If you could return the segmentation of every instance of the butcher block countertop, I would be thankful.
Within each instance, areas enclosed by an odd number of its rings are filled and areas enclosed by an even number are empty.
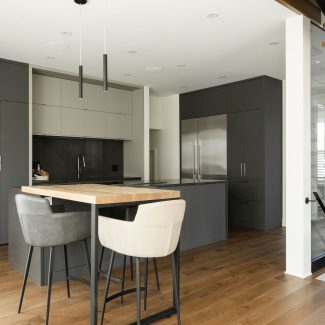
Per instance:
[[[52,197],[68,200],[92,204],[110,204],[128,202],[175,199],[180,198],[180,191],[174,190],[168,190],[153,188],[133,187],[113,185],[91,184],[72,184],[68,185],[21,186],[22,192],[32,194],[43,196]]]

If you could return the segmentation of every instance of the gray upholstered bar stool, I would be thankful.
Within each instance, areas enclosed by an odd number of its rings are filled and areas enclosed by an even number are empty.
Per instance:
[[[51,292],[53,272],[55,247],[60,246],[64,246],[65,266],[68,298],[70,295],[69,279],[74,278],[69,276],[68,270],[67,245],[74,242],[83,241],[86,253],[88,268],[90,269],[89,257],[87,243],[87,238],[90,237],[90,212],[73,212],[53,213],[48,200],[44,198],[21,194],[17,194],[15,198],[16,202],[17,210],[25,242],[30,246],[26,266],[18,311],[20,313],[24,296],[25,289],[29,271],[34,247],[50,247],[50,252],[48,276],[48,286],[47,303],[45,324],[48,324],[50,307]]]
[[[130,289],[124,292],[107,297],[114,260],[114,256],[116,252],[127,256],[133,256],[136,260],[136,281],[137,303],[137,324],[140,325],[141,321],[141,298],[140,275],[140,258],[148,259],[162,257],[170,255],[176,250],[180,235],[186,205],[184,200],[170,200],[168,201],[158,202],[139,205],[137,213],[133,222],[124,221],[101,216],[99,216],[98,227],[99,240],[103,246],[112,250],[105,289],[102,311],[101,324],[103,323],[106,303],[124,294],[134,292],[134,289]],[[173,288],[178,324],[180,324],[180,313],[178,291],[179,284],[177,275],[175,255],[173,253],[172,258]]]

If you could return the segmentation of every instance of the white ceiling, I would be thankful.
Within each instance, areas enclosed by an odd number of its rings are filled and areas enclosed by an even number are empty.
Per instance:
[[[284,19],[294,14],[273,0],[108,0],[108,11],[104,14],[105,0],[89,0],[87,5],[83,6],[83,57],[84,73],[99,78],[102,74],[102,60],[104,36],[104,17],[106,16],[108,28],[109,76],[110,80],[151,86],[158,94],[169,94],[185,92],[265,74],[283,80],[285,75],[284,40]],[[0,0],[0,57],[71,72],[77,72],[79,61],[79,9],[73,0]],[[44,44],[52,41],[65,43],[70,47],[65,52],[48,49]],[[151,73],[144,70],[148,66],[160,66],[164,71],[157,73]],[[217,13],[219,17],[211,20],[206,17],[210,13]],[[280,45],[270,46],[268,42],[280,41]],[[70,37],[60,34],[65,31],[73,33]],[[128,54],[129,50],[136,50],[137,54]],[[46,59],[47,56],[55,56],[53,60]],[[185,68],[178,67],[179,64],[186,64]],[[227,76],[226,80],[219,77]],[[123,74],[133,74],[128,77]]]

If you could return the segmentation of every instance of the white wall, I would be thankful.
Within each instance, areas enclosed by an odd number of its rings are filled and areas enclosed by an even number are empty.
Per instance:
[[[164,97],[159,97],[150,95],[150,150],[156,150],[157,154],[157,179],[176,179],[180,177],[180,162],[179,158],[180,154],[179,135],[179,95],[175,95]]]
[[[133,141],[124,141],[124,176],[130,176],[141,177],[144,181],[149,179],[149,87],[143,87],[145,88],[134,91],[132,95],[133,107],[133,122],[132,127],[133,137]]]
[[[286,20],[286,94],[285,117],[285,166],[286,230],[286,273],[303,278],[311,275],[311,206],[304,203],[305,198],[310,196],[311,192],[311,117],[310,84],[311,75],[310,70],[310,21],[301,15],[292,17]]]

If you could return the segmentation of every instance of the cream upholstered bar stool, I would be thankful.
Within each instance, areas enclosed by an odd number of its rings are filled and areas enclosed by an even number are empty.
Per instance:
[[[136,281],[137,303],[137,324],[141,324],[141,299],[140,276],[140,259],[164,257],[172,254],[176,249],[180,236],[181,228],[184,216],[186,204],[184,200],[171,200],[139,205],[137,213],[133,222],[120,220],[99,216],[98,227],[99,240],[103,246],[112,250],[105,289],[102,311],[101,324],[103,323],[106,303],[114,297],[119,297],[116,294],[107,298],[113,266],[115,252],[128,256],[134,257],[136,261]],[[180,313],[178,291],[178,278],[176,272],[176,265],[174,255],[172,255],[172,264],[173,284],[175,296],[174,296],[177,314],[178,324],[180,324]]]
[[[67,289],[68,297],[70,297],[70,292],[69,279],[77,279],[79,278],[69,276],[68,268],[67,245],[74,242],[83,241],[87,260],[88,268],[90,271],[89,253],[86,239],[90,237],[90,212],[73,212],[53,213],[50,205],[47,199],[29,195],[17,194],[15,198],[18,214],[25,242],[30,246],[26,265],[18,311],[20,313],[22,305],[28,276],[34,247],[38,247],[42,248],[49,247],[50,251],[48,277],[48,284],[47,303],[45,325],[49,323],[49,317],[51,294],[52,282],[54,261],[55,247],[59,246],[63,246],[64,250],[66,279],[67,283]]]

